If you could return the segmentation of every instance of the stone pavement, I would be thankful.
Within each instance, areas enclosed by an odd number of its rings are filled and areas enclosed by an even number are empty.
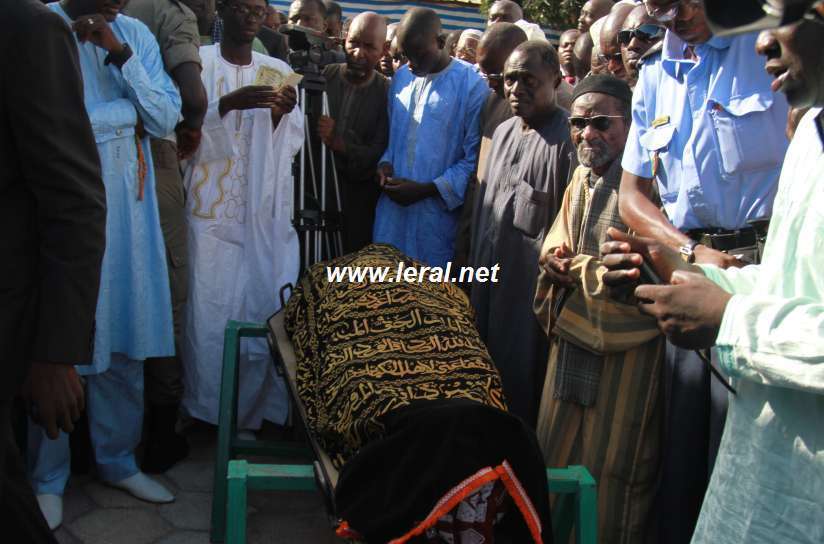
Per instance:
[[[105,486],[90,476],[72,476],[64,497],[64,522],[55,533],[60,544],[208,544],[216,431],[212,427],[196,426],[186,432],[193,450],[189,457],[158,478],[176,494],[176,502],[166,505],[155,505],[138,500],[122,491]],[[248,499],[247,540],[249,544],[339,544],[345,541],[336,538],[324,509],[322,496],[317,492],[275,492],[251,491]],[[265,429],[260,438],[271,438],[272,429]]]

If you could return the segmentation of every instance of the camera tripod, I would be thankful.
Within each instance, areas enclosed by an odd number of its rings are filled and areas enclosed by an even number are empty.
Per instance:
[[[305,136],[298,160],[295,166],[299,169],[295,177],[298,181],[295,193],[295,205],[293,209],[293,223],[301,241],[301,274],[312,264],[344,254],[340,221],[341,209],[341,195],[334,154],[322,141],[315,141],[315,125],[318,119],[313,114],[319,111],[322,116],[330,114],[325,78],[315,66],[302,72],[304,78],[299,87],[299,106],[304,117]],[[316,168],[316,158],[319,158],[320,172]],[[331,166],[331,178],[327,173],[327,166]],[[334,208],[330,207],[330,198],[334,198]],[[316,157],[316,149],[319,149],[319,157]],[[307,188],[307,181],[311,181],[311,186]],[[307,177],[307,162],[309,173]]]

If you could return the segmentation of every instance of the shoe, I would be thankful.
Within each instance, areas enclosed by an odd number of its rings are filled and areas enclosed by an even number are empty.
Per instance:
[[[63,499],[61,495],[47,494],[36,495],[36,497],[39,507],[47,523],[50,530],[55,530],[62,524],[63,514]]]
[[[153,503],[172,503],[175,499],[174,495],[161,484],[148,476],[141,472],[136,473],[136,474],[118,482],[109,482],[108,485],[126,491],[135,497],[142,500]]]
[[[189,446],[185,437],[178,434],[175,429],[178,418],[178,405],[172,405],[164,406],[160,405],[149,405],[147,411],[147,418],[148,422],[142,467],[143,471],[150,474],[157,474],[164,473],[189,455]]]

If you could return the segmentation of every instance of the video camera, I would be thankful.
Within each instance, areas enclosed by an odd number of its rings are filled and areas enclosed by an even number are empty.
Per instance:
[[[279,27],[278,31],[288,37],[288,44],[290,49],[289,58],[289,63],[295,71],[302,74],[309,73],[320,73],[323,67],[329,64],[346,62],[345,54],[341,51],[337,50],[335,41],[323,33],[310,28],[297,25],[287,24]]]

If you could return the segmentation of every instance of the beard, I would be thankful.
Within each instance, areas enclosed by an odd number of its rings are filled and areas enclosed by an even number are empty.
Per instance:
[[[588,168],[598,168],[611,162],[615,159],[617,154],[613,152],[607,144],[602,140],[597,140],[590,142],[582,140],[577,147],[577,154],[579,162],[584,166]]]
[[[352,59],[347,56],[346,63],[347,70],[354,79],[365,79],[375,67],[370,66],[365,62]]]

